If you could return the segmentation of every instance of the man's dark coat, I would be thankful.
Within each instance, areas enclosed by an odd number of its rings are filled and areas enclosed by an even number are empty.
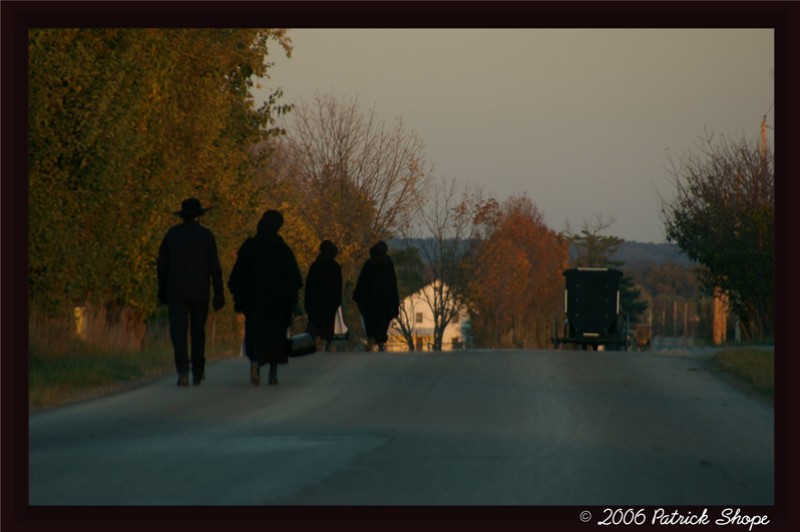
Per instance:
[[[164,303],[181,301],[206,302],[210,301],[210,286],[213,282],[214,292],[223,298],[223,278],[215,238],[211,231],[194,220],[189,219],[170,228],[161,243],[157,260],[158,290],[159,300]]]

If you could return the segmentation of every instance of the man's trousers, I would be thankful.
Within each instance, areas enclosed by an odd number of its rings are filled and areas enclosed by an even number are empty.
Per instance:
[[[176,370],[179,375],[188,375],[190,368],[190,363],[188,351],[187,332],[191,339],[191,371],[194,377],[202,377],[204,373],[205,359],[205,327],[209,311],[209,301],[176,301],[168,303],[169,313],[169,328],[173,347]]]

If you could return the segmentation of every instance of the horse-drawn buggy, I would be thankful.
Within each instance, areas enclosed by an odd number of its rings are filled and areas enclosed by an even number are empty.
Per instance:
[[[610,268],[587,268],[583,267],[564,270],[565,283],[564,308],[565,317],[560,320],[557,315],[555,319],[553,342],[556,349],[561,344],[575,344],[586,350],[590,348],[594,350],[627,350],[629,338],[629,326],[627,316],[621,313],[620,302],[620,280],[623,272]]]

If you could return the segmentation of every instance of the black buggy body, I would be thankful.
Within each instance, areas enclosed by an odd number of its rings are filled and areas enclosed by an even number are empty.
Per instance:
[[[565,283],[565,317],[562,328],[559,318],[556,317],[553,341],[556,348],[562,343],[570,343],[579,345],[584,349],[628,349],[627,327],[620,315],[620,280],[622,273],[618,270],[606,268],[572,268],[564,271]],[[561,329],[562,335],[558,336]]]

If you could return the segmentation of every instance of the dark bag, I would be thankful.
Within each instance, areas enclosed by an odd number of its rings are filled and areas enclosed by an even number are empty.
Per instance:
[[[315,353],[316,351],[316,338],[310,333],[307,332],[294,335],[289,338],[290,349],[288,355],[291,357],[297,357]]]
[[[305,331],[306,326],[299,328],[293,324],[292,331],[288,338],[288,356],[293,357],[297,357],[315,353],[316,351],[316,339],[314,335],[309,332]],[[305,332],[293,332],[295,331],[303,331]],[[294,322],[297,323],[297,318]]]

